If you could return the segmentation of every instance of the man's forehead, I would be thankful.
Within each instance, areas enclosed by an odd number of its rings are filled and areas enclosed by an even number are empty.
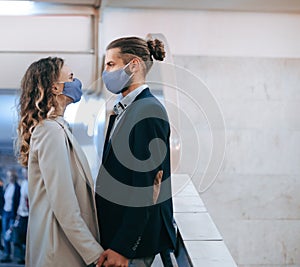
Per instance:
[[[114,48],[107,50],[106,54],[106,58],[113,59],[120,59],[121,57],[120,48]]]

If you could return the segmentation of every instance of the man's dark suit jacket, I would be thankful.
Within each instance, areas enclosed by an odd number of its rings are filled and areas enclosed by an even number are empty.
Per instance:
[[[96,201],[101,243],[104,249],[111,249],[130,259],[151,256],[167,249],[175,248],[176,236],[173,221],[173,211],[171,193],[170,166],[170,148],[169,144],[170,128],[166,111],[159,101],[153,96],[147,88],[141,92],[127,109],[116,128],[111,139],[109,137],[116,115],[111,116],[106,136],[103,154],[102,164],[99,171],[96,184]],[[117,193],[136,203],[132,206],[115,201],[106,196],[114,195],[115,187],[107,185],[107,173],[115,179],[123,184],[138,188],[150,186],[151,190],[146,192],[141,199],[141,194],[136,194],[126,189]],[[115,152],[118,147],[113,144],[124,144],[128,143],[131,152],[136,159],[146,162],[145,171],[135,167],[133,162],[131,167],[119,161]],[[159,171],[163,171],[161,188],[157,200],[153,199],[154,194],[153,186],[156,175]],[[164,142],[162,143],[150,142],[157,138]],[[130,125],[130,121],[138,121],[132,128]],[[130,134],[126,133],[130,127]],[[157,152],[151,154],[149,150]]]

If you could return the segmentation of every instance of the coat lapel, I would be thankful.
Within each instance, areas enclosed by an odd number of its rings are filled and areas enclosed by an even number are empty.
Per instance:
[[[62,119],[59,118],[55,120],[61,125],[65,132],[68,139],[68,140],[73,148],[74,151],[76,156],[75,158],[79,160],[78,161],[77,163],[80,168],[81,166],[81,168],[84,173],[84,177],[86,177],[87,181],[92,189],[94,189],[94,181],[93,181],[88,162],[80,146],[77,141],[74,137],[70,131],[68,126],[67,126],[65,121]]]
[[[94,184],[87,159],[79,144],[70,131],[69,127],[63,118],[56,118],[55,121],[63,128],[69,143],[71,147],[72,147],[75,154],[75,159],[77,167],[79,172],[81,171],[83,172],[82,177],[86,179],[86,183],[87,182],[90,189],[91,197],[91,201],[93,202],[93,206],[96,207],[95,196]],[[97,240],[100,240],[100,236],[98,226],[98,219],[96,214],[94,211],[94,218],[96,222],[97,230]]]

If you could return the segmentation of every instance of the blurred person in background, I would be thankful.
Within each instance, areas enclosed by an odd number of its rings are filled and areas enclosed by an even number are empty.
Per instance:
[[[2,219],[4,203],[4,185],[3,180],[4,179],[0,178],[0,231],[1,235],[0,233],[1,238],[0,241],[0,250],[3,251],[4,247],[3,247],[2,230]]]
[[[17,172],[12,169],[7,171],[7,177],[8,183],[5,187],[4,192],[4,202],[2,220],[2,233],[4,241],[4,257],[0,261],[3,262],[12,262],[11,255],[11,240],[12,228],[16,218],[20,199],[20,187],[17,181],[18,179]]]
[[[21,185],[20,194],[20,200],[19,207],[18,207],[16,220],[14,224],[14,255],[19,259],[18,262],[20,264],[25,264],[25,257],[26,239],[28,220],[29,213],[28,190],[28,175],[27,170],[26,168],[22,168],[22,172],[23,180]]]

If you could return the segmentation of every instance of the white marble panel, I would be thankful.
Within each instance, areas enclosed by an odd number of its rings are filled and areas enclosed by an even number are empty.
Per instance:
[[[212,188],[200,196],[205,204],[221,234],[227,244],[230,251],[238,263],[244,263],[244,256],[248,259],[258,259],[253,263],[258,264],[266,263],[274,263],[283,262],[282,258],[286,258],[288,263],[288,253],[282,252],[280,246],[284,251],[284,246],[292,255],[292,259],[299,259],[290,261],[298,264],[300,259],[299,241],[300,215],[299,177],[295,176],[263,176],[247,175],[243,176],[235,175],[229,176],[220,177]],[[249,254],[248,247],[258,248]],[[277,225],[275,230],[273,225]],[[267,250],[267,256],[264,254]],[[246,224],[248,228],[244,226]]]
[[[212,92],[219,100],[224,99],[244,100],[245,99],[251,100],[255,99],[266,100],[282,100],[300,101],[300,91],[298,90],[300,81],[300,59],[294,59],[248,58],[212,57],[207,57],[203,56],[199,57],[179,56],[175,56],[175,63],[189,70],[194,74],[202,79],[208,86]],[[193,88],[197,92],[197,85],[190,83],[182,78],[183,82],[181,83],[183,88]]]
[[[191,258],[192,262],[195,267],[235,267],[237,266],[227,248],[223,241],[186,241],[185,244]]]
[[[300,220],[245,220],[241,221],[237,221],[234,223],[236,230],[235,234],[236,238],[235,241],[238,248],[238,255],[233,255],[239,264],[251,265],[255,265],[263,264],[268,265],[277,264],[281,266],[300,265],[299,241],[300,239]]]
[[[203,79],[220,104],[225,119],[227,135],[227,145],[224,163],[220,173],[212,187],[201,195],[208,211],[212,217],[239,266],[248,267],[273,267],[300,266],[299,234],[300,198],[299,194],[300,186],[299,176],[300,172],[300,122],[299,118],[300,100],[300,59],[294,59],[197,57],[177,56],[174,61]],[[194,174],[194,183],[199,182],[212,144],[209,138],[207,124],[201,116],[197,117],[194,106],[185,101],[184,106],[189,118],[192,122],[193,127],[189,127],[184,121],[183,133],[186,151],[192,150],[197,144],[200,156],[197,162],[199,166]],[[178,84],[196,99],[201,95],[198,84],[192,79],[183,79],[187,76],[181,75]],[[185,169],[189,171],[195,163],[194,153],[186,154],[183,161]],[[196,143],[192,132],[195,128],[199,137]]]
[[[300,235],[299,237],[300,220],[226,220],[222,220],[218,218],[213,220],[217,225],[232,256],[239,266],[242,265],[246,265],[250,267],[264,265],[277,267],[300,265],[299,241]]]
[[[299,192],[300,188],[300,180],[299,176],[278,175],[230,175],[220,174],[214,185],[207,191],[200,195],[214,221],[217,219],[227,219],[234,218],[239,220],[242,219],[255,220],[260,219],[277,220],[279,219],[300,220],[300,196]]]
[[[256,129],[258,130],[227,130],[227,144],[223,172],[227,173],[254,174],[258,175],[263,174],[269,175],[273,174],[280,175],[286,174],[293,175],[298,175],[300,172],[300,131],[273,131]]]
[[[300,106],[298,101],[291,100],[287,101],[271,100],[242,100],[238,99],[232,100],[227,100],[223,99],[219,102],[223,113],[226,125],[226,129],[248,129],[290,130],[300,130],[300,121],[298,115],[300,112]],[[200,120],[199,123],[204,124]]]
[[[182,237],[184,241],[189,240],[223,240],[219,232],[211,218],[208,213],[175,213],[174,216],[177,224],[180,230]]]
[[[277,130],[272,131],[240,129],[238,130],[228,130],[226,133],[226,151],[224,161],[219,163],[222,167],[220,175],[234,175],[238,174],[243,175],[257,175],[262,176],[277,175],[281,176],[292,175],[297,176],[300,172],[300,131],[291,131]],[[206,167],[210,159],[210,153],[213,145],[209,136],[211,134],[202,130],[199,135],[201,141],[198,149],[196,144],[185,146],[190,149],[183,149],[184,155],[181,162],[181,170],[190,174],[197,188],[202,177]],[[197,149],[199,152],[199,158],[195,158],[193,154],[189,154],[188,150],[192,151]],[[188,143],[187,139],[184,144]]]

